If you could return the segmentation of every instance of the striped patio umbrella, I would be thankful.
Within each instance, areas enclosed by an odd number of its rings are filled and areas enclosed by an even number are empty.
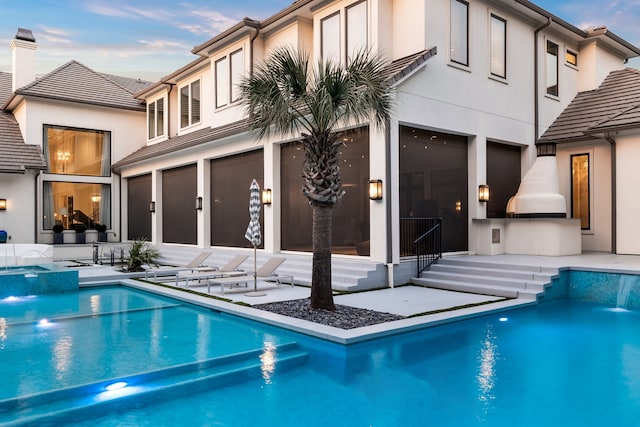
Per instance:
[[[245,234],[245,238],[250,241],[254,248],[254,293],[257,293],[257,278],[256,271],[257,273],[256,248],[261,242],[260,213],[261,206],[260,193],[260,186],[254,178],[250,186],[249,211],[250,220]]]

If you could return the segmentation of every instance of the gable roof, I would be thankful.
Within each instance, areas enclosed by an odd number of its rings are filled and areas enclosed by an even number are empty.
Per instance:
[[[25,86],[16,90],[14,95],[19,95],[107,107],[141,111],[145,111],[145,106],[133,96],[134,79],[130,79],[97,73],[79,62],[72,60],[53,71]],[[5,104],[5,109],[13,97],[13,95]]]
[[[539,139],[539,143],[550,142],[561,143],[593,139],[592,134],[607,130],[618,130],[633,127],[640,127],[640,70],[627,68],[611,72],[597,89],[579,93],[549,127]]]

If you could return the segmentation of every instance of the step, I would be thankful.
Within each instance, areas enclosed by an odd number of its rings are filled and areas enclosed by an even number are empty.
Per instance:
[[[71,417],[80,418],[90,417],[99,409],[100,413],[115,407],[127,406],[133,398],[138,405],[147,400],[151,403],[164,399],[172,399],[178,395],[189,394],[263,377],[263,366],[259,357],[265,353],[266,349],[256,349],[235,354],[217,357],[211,359],[183,364],[147,372],[46,392],[4,400],[0,401],[0,425],[5,426],[42,425],[59,425]],[[274,346],[275,359],[273,363],[279,372],[298,367],[308,361],[308,354],[299,348],[297,343],[291,342]],[[128,386],[119,390],[105,391],[105,386],[120,381],[128,382]]]
[[[413,284],[437,289],[447,290],[470,293],[495,296],[509,298],[523,298],[529,300],[535,300],[539,292],[533,289],[517,288],[511,288],[507,287],[469,282],[457,281],[438,279],[420,278],[416,278],[411,280]]]
[[[443,272],[474,275],[476,276],[485,275],[497,278],[506,278],[520,280],[551,282],[554,275],[550,273],[544,273],[522,270],[512,270],[507,267],[501,268],[488,268],[481,265],[474,264],[466,265],[462,265],[443,263],[439,263],[431,266],[428,272]]]
[[[542,291],[546,282],[544,281],[508,279],[481,275],[461,274],[429,271],[423,273],[421,277],[425,279],[436,280],[442,280],[466,282],[471,282],[477,284],[491,285],[503,287],[508,287],[520,289],[535,288]]]
[[[508,264],[499,262],[479,260],[472,257],[445,257],[438,261],[438,264],[458,265],[463,266],[505,270],[522,271],[528,271],[554,275],[552,276],[558,275],[558,268],[530,265]]]

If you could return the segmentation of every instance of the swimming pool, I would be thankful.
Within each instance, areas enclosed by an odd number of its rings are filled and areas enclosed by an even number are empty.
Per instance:
[[[363,343],[344,346],[194,307],[142,292],[116,288],[82,289],[74,300],[63,294],[16,301],[0,307],[5,327],[0,326],[0,359],[11,371],[0,370],[3,397],[0,403],[0,420],[9,423],[19,410],[24,412],[20,423],[32,416],[34,425],[116,426],[200,425],[361,426],[505,426],[634,425],[640,409],[640,313],[589,302],[562,300],[497,315],[492,315]],[[52,393],[26,397],[52,384],[62,388],[58,407],[48,400]],[[124,377],[131,386],[112,392],[104,392],[104,386]],[[45,402],[51,416],[37,419],[37,402]],[[41,326],[37,320],[46,315],[50,322]],[[119,393],[136,397],[111,399]],[[23,322],[19,311],[30,314]]]

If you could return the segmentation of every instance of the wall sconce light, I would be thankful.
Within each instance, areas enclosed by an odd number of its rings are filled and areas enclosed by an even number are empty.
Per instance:
[[[154,213],[155,211],[155,201],[151,201],[149,204],[149,212]]]
[[[262,192],[262,203],[265,205],[270,205],[272,202],[272,190],[268,188],[264,188]]]
[[[374,180],[369,180],[369,199],[372,200],[382,200],[382,180],[376,179]]]
[[[203,201],[202,197],[196,197],[195,202],[195,206],[196,210],[202,210],[203,206]]]
[[[480,185],[478,191],[478,195],[480,203],[481,202],[489,202],[490,200],[490,187],[487,185]]]
[[[7,200],[3,198],[4,199],[0,199],[0,211],[5,211],[7,208]]]

